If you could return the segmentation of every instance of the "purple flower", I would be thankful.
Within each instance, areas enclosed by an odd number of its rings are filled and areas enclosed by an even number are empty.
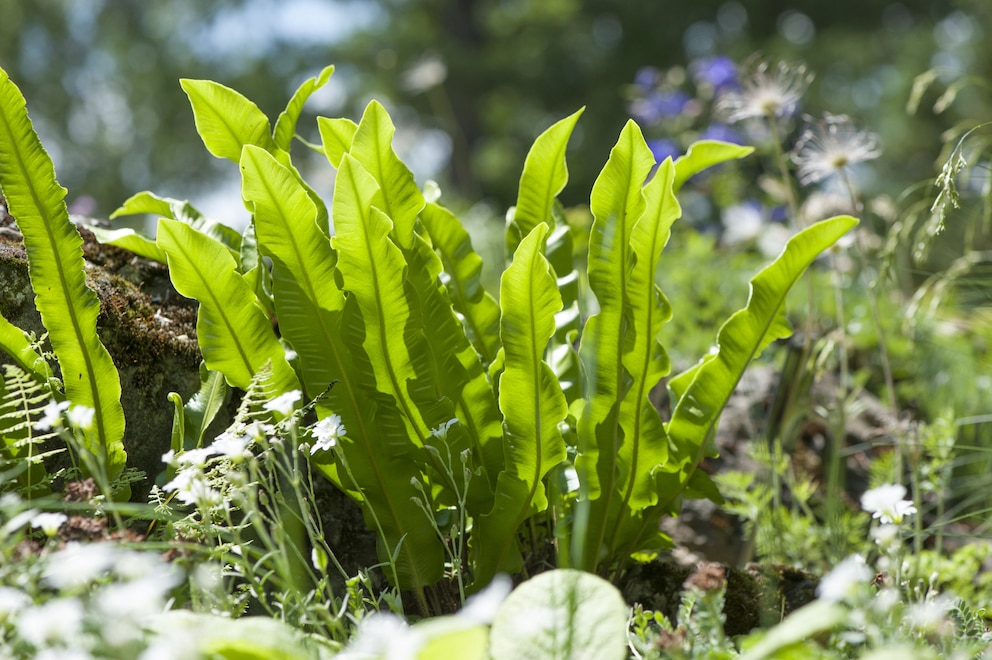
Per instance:
[[[706,83],[718,91],[737,88],[738,84],[737,69],[732,59],[726,56],[717,56],[697,61],[693,64],[694,73],[697,83]]]
[[[638,121],[647,124],[653,124],[665,118],[676,117],[681,113],[690,99],[688,95],[681,91],[665,92],[655,90],[642,99],[635,100],[631,106],[631,112]]]
[[[658,69],[654,67],[648,66],[639,69],[635,75],[634,81],[635,85],[647,91],[653,88],[660,81],[660,73]]]
[[[699,140],[714,140],[734,144],[743,145],[744,141],[741,135],[723,123],[713,123],[704,130],[699,136]]]
[[[681,150],[675,142],[667,139],[656,139],[654,140],[648,140],[647,144],[655,158],[656,162],[660,163],[670,156],[673,160],[681,156]]]

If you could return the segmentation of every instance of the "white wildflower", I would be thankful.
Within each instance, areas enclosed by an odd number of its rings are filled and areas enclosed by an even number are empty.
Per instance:
[[[875,542],[884,553],[891,553],[898,549],[901,541],[900,530],[899,526],[895,524],[882,524],[871,528],[870,534]]]
[[[866,491],[861,498],[861,506],[867,512],[871,512],[874,519],[879,519],[882,524],[900,524],[906,516],[914,514],[918,511],[911,501],[905,500],[906,488],[899,484],[888,484]]]
[[[838,564],[826,575],[822,578],[816,592],[820,599],[833,602],[838,602],[848,600],[855,596],[861,588],[869,583],[874,575],[871,570],[866,564],[864,558],[857,554],[848,557]]]
[[[43,410],[43,416],[35,423],[35,427],[39,430],[46,431],[60,428],[63,424],[62,413],[69,408],[69,401],[58,402],[51,400]]]
[[[211,446],[218,454],[233,461],[238,461],[251,455],[247,448],[252,441],[248,435],[236,435],[228,432],[224,432],[215,438]]]
[[[20,636],[35,647],[41,648],[62,642],[72,642],[82,633],[83,613],[82,603],[76,598],[62,598],[49,601],[41,605],[25,609],[18,617],[17,628]]]
[[[370,658],[416,658],[423,643],[405,622],[394,614],[376,612],[370,616],[362,619],[355,634],[349,643],[336,658],[343,660],[364,660]]]
[[[318,451],[325,451],[329,450],[336,445],[339,438],[343,437],[346,433],[346,429],[342,422],[341,417],[335,413],[317,422],[311,429],[311,434],[316,441],[310,449],[311,456]]]
[[[760,62],[751,73],[741,78],[741,90],[724,94],[718,103],[718,109],[724,113],[728,121],[735,122],[757,118],[783,117],[791,115],[796,111],[799,102],[812,80],[812,75],[808,74],[804,66],[794,66],[781,62],[773,67],[767,62]]]
[[[87,406],[77,405],[73,405],[68,410],[67,416],[69,424],[75,429],[83,431],[90,430],[93,426],[95,414],[95,409]]]
[[[209,508],[221,502],[221,494],[210,486],[204,473],[197,466],[191,466],[181,470],[176,474],[175,478],[162,487],[167,492],[175,491],[177,499],[182,503],[188,505],[192,504],[204,509]]]
[[[178,455],[175,459],[178,465],[193,466],[199,468],[203,468],[206,464],[210,457],[216,455],[219,451],[213,446],[205,447],[187,450]]]
[[[9,535],[18,530],[25,525],[30,523],[40,512],[36,509],[30,509],[17,514],[10,518],[0,529],[0,539],[4,538]]]
[[[53,537],[62,525],[68,519],[65,514],[53,512],[38,513],[31,521],[31,526],[36,529],[40,527],[47,537]]]
[[[302,392],[299,390],[291,390],[267,402],[263,406],[264,409],[270,411],[277,412],[285,416],[287,416],[293,412],[295,405],[302,397]]]
[[[85,585],[110,571],[120,558],[122,552],[115,546],[108,543],[91,543],[83,544],[71,542],[64,549],[49,556],[46,563],[42,579],[45,584],[56,589],[71,589]]]
[[[489,626],[494,620],[496,613],[513,588],[512,580],[505,574],[498,574],[487,587],[467,600],[465,606],[455,615],[466,620],[471,623]]]
[[[4,586],[0,586],[0,626],[10,617],[18,613],[32,604],[32,598],[25,593],[15,588]]]
[[[723,241],[728,245],[735,245],[750,241],[760,234],[764,225],[764,220],[759,205],[746,203],[729,206],[722,210],[721,219],[724,226]]]
[[[942,628],[953,627],[953,625],[946,615],[953,606],[956,600],[945,594],[941,594],[934,597],[928,597],[922,601],[911,604],[906,615],[907,622],[914,628],[926,631],[936,631]]]
[[[842,115],[833,115],[827,114],[822,121],[810,124],[800,137],[791,155],[793,161],[798,167],[798,179],[801,184],[806,185],[824,180],[833,174],[837,173],[852,165],[874,159],[881,155],[878,136],[874,133],[856,128],[849,117]]]
[[[457,418],[452,418],[431,430],[431,435],[440,440],[446,440],[448,432],[451,427],[459,421]]]

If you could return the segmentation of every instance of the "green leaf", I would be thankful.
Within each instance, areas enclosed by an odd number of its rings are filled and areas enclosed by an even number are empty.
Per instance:
[[[150,192],[146,191],[137,194],[126,200],[124,204],[110,215],[111,220],[123,216],[149,214],[183,222],[227,247],[235,258],[239,260],[242,238],[237,231],[217,221],[205,216],[187,201],[158,196]]]
[[[490,652],[493,660],[576,660],[580,659],[621,660],[627,657],[627,627],[628,607],[619,591],[607,581],[586,572],[568,569],[558,569],[545,572],[523,583],[512,592],[499,609],[490,632]]]
[[[120,402],[121,390],[119,375],[111,357],[97,335],[96,326],[100,303],[96,293],[86,285],[81,237],[70,219],[64,200],[66,192],[56,181],[53,164],[32,127],[21,91],[0,68],[0,187],[5,195],[10,213],[17,219],[24,241],[36,307],[47,330],[61,369],[67,399],[77,406],[94,408],[93,437],[87,434],[86,442],[90,450],[101,457],[109,476],[113,477],[123,469],[126,458],[122,441],[125,423],[123,409]]]
[[[271,137],[269,120],[255,104],[233,89],[209,80],[180,79],[180,85],[187,95],[193,110],[196,128],[208,151],[216,157],[239,163],[243,146],[255,145],[270,151],[277,148]]]
[[[558,426],[568,413],[567,404],[556,377],[543,358],[548,341],[555,331],[554,316],[562,307],[554,275],[541,251],[549,226],[540,222],[520,244],[501,281],[501,337],[505,353],[505,367],[500,377],[499,402],[504,418],[504,446],[505,470],[498,475],[495,508],[477,522],[478,531],[472,544],[476,568],[474,589],[485,585],[498,570],[513,572],[520,569],[521,559],[516,539],[517,529],[526,518],[548,508],[542,480],[549,471],[566,459],[566,447]]]
[[[257,147],[245,146],[241,161],[243,197],[253,209],[255,232],[261,254],[273,260],[271,271],[274,303],[282,335],[299,355],[304,388],[309,398],[317,397],[339,375],[344,365],[327,348],[335,344],[340,312],[344,305],[343,295],[333,280],[336,260],[328,238],[317,224],[318,210],[293,172],[278,162],[271,154]]]
[[[395,128],[382,105],[373,100],[367,107],[353,139],[350,153],[373,177],[380,187],[372,203],[389,217],[393,224],[391,237],[400,248],[407,250],[412,247],[414,228],[417,216],[424,207],[425,200],[410,171],[394,152],[391,144]]]
[[[367,423],[376,425],[375,438],[358,439],[348,448],[369,458],[368,466],[348,461],[357,478],[372,511],[378,516],[384,545],[379,552],[389,554],[399,545],[400,586],[418,588],[440,579],[443,572],[443,549],[412,498],[421,497],[410,481],[425,482],[416,466],[427,459],[417,456],[431,432],[416,399],[418,372],[408,342],[408,326],[413,310],[405,285],[406,262],[400,249],[388,238],[392,226],[387,216],[371,205],[379,190],[374,178],[350,155],[344,155],[336,178],[333,205],[335,233],[332,243],[337,252],[342,289],[349,294],[342,323],[346,343],[351,345],[356,374],[369,416]]]
[[[652,471],[668,459],[668,438],[657,410],[648,394],[670,370],[669,358],[658,339],[663,324],[671,318],[671,308],[667,299],[655,282],[661,254],[671,234],[670,228],[682,213],[673,190],[675,169],[670,159],[666,159],[644,189],[646,209],[631,231],[630,244],[634,259],[627,286],[627,299],[633,338],[623,352],[623,365],[631,380],[631,386],[621,405],[620,421],[624,431],[624,441],[620,448],[619,463],[623,509],[639,510],[657,503],[656,486]],[[615,532],[610,541],[612,547],[618,540]]]
[[[454,307],[462,317],[469,337],[486,364],[492,363],[500,346],[499,333],[500,312],[498,303],[483,287],[481,277],[483,263],[481,257],[474,251],[470,236],[455,216],[448,210],[434,203],[427,203],[420,216],[443,263],[446,289]]]
[[[780,623],[766,632],[762,632],[760,641],[746,649],[741,655],[741,660],[760,660],[777,657],[778,652],[790,646],[801,643],[820,634],[834,629],[842,625],[847,618],[847,610],[839,604],[821,600],[816,600],[792,613]]]
[[[327,83],[334,71],[334,65],[324,68],[317,77],[312,77],[305,81],[296,91],[284,110],[277,119],[274,131],[274,141],[276,146],[283,151],[289,152],[299,118],[305,103],[313,93],[321,88]]]
[[[786,295],[814,259],[857,224],[858,220],[849,216],[840,216],[812,225],[791,238],[780,256],[751,280],[749,300],[746,307],[734,313],[719,330],[716,350],[675,380],[681,384],[673,390],[675,405],[667,430],[671,439],[672,459],[660,475],[662,491],[662,506],[669,506],[676,500],[694,477],[720,415],[750,361],[774,340],[787,337],[791,332],[783,311]],[[697,483],[697,490],[705,486]]]
[[[229,384],[242,389],[247,389],[254,375],[267,363],[272,362],[271,384],[276,395],[299,387],[296,376],[286,359],[284,350],[249,285],[237,271],[237,264],[226,248],[186,224],[164,218],[159,220],[157,240],[160,246],[167,254],[170,276],[177,291],[184,296],[198,300],[200,304],[197,316],[197,339],[205,362],[210,369],[223,373]]]
[[[204,438],[206,431],[228,399],[230,393],[222,373],[208,369],[205,363],[201,362],[199,370],[200,378],[200,389],[187,401],[182,410],[182,427],[184,440],[184,448],[198,448],[204,445]]]
[[[21,369],[28,373],[34,374],[47,382],[53,375],[47,362],[32,344],[32,340],[29,334],[15,326],[2,316],[0,316],[0,349],[9,355]]]
[[[140,234],[132,228],[107,229],[86,224],[87,229],[92,232],[98,241],[103,244],[111,245],[128,250],[139,256],[165,264],[166,260],[165,254],[154,241]]]
[[[685,181],[694,175],[717,164],[731,160],[746,157],[754,151],[753,147],[739,145],[712,140],[704,140],[693,143],[686,154],[675,161],[675,176],[673,187],[676,192],[680,190]]]
[[[556,224],[551,211],[556,197],[565,188],[568,178],[565,154],[568,141],[584,107],[571,115],[557,122],[537,137],[528,153],[520,179],[518,196],[512,222],[517,231],[508,232],[508,253],[512,254],[521,238],[527,235],[540,223],[546,223],[553,230]]]
[[[587,381],[585,389],[587,401],[578,423],[578,455],[576,467],[584,496],[578,505],[586,509],[576,514],[587,518],[587,526],[582,534],[575,534],[576,545],[572,554],[579,567],[592,571],[600,558],[600,548],[605,539],[611,510],[615,507],[619,452],[624,440],[620,419],[621,405],[632,380],[623,363],[624,350],[634,339],[634,329],[630,323],[628,277],[635,260],[630,247],[632,226],[644,213],[645,201],[641,188],[655,161],[637,124],[630,120],[624,128],[603,170],[597,179],[591,195],[591,209],[595,217],[589,242],[588,271],[589,285],[601,309],[587,321],[579,349],[580,358]]]
[[[318,117],[317,121],[325,155],[332,166],[336,169],[340,166],[340,162],[343,155],[349,152],[358,126],[353,120],[345,118],[334,118]]]

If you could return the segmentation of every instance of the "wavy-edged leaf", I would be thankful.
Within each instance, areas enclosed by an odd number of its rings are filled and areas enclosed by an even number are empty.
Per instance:
[[[116,246],[130,251],[139,256],[162,263],[166,262],[166,255],[155,242],[131,228],[107,229],[86,224],[87,229],[92,232],[97,240],[103,244]]]
[[[500,346],[499,335],[500,312],[498,303],[483,287],[481,277],[483,261],[473,248],[470,236],[455,216],[449,210],[432,202],[427,204],[421,214],[421,219],[440,255],[444,268],[444,282],[455,309],[461,315],[469,337],[486,364],[493,362]]]
[[[11,323],[4,317],[0,315],[0,349],[9,355],[23,371],[34,374],[47,382],[53,375],[47,362],[33,345],[30,335]]]
[[[630,385],[630,377],[623,365],[623,354],[626,346],[634,339],[629,317],[627,282],[633,263],[630,238],[632,228],[646,208],[641,188],[655,161],[637,124],[630,120],[624,128],[592,190],[591,209],[595,217],[589,241],[588,272],[589,285],[601,309],[587,321],[578,353],[587,379],[585,390],[587,400],[578,423],[579,455],[575,462],[584,497],[580,504],[588,509],[580,514],[588,517],[588,526],[584,535],[576,535],[573,556],[579,567],[592,571],[598,561],[601,547],[606,535],[610,509],[615,505],[618,455],[624,439],[620,419],[620,407]]]
[[[324,68],[316,77],[312,77],[305,81],[296,91],[284,110],[277,119],[273,134],[275,146],[286,152],[290,151],[291,143],[296,131],[296,127],[303,108],[306,102],[312,94],[327,84],[336,67],[332,65]]]
[[[341,364],[328,349],[334,345],[340,312],[345,302],[334,281],[336,258],[327,237],[317,224],[318,210],[296,176],[267,152],[257,147],[246,146],[241,161],[243,198],[254,208],[254,225],[260,253],[272,260],[271,272],[275,306],[282,335],[299,355],[304,388],[309,398],[317,397],[340,374]]]
[[[208,151],[216,157],[227,159],[235,163],[239,162],[243,146],[256,145],[270,151],[276,148],[270,133],[271,129],[269,120],[257,105],[238,92],[219,83],[207,80],[181,79],[180,84],[190,101],[197,130]]]
[[[743,158],[749,155],[754,151],[753,147],[713,140],[703,140],[691,144],[686,154],[675,160],[675,175],[673,187],[677,193],[686,181],[694,175],[713,166],[730,160]]]
[[[467,507],[471,515],[487,512],[492,508],[493,484],[490,480],[503,468],[502,421],[494,394],[478,354],[470,342],[441,281],[442,262],[428,241],[418,233],[414,235],[414,248],[405,253],[407,262],[407,283],[413,293],[409,298],[414,303],[408,326],[408,341],[420,384],[432,386],[417,388],[422,391],[418,405],[432,417],[427,420],[433,430],[457,416],[460,424],[447,426],[444,432],[433,432],[427,442],[439,451],[430,453],[436,472],[431,480],[448,485],[447,498],[462,490],[460,481],[452,481],[448,473],[460,474],[461,464],[449,464],[466,449],[471,450],[474,460],[471,465],[486,467],[472,480]]]
[[[183,222],[227,247],[236,259],[240,258],[242,237],[236,230],[204,215],[187,201],[159,196],[147,191],[134,195],[110,215],[110,219],[125,216],[146,214]],[[161,262],[165,264],[164,255]]]
[[[812,225],[791,238],[780,256],[751,279],[749,300],[746,307],[734,313],[719,330],[716,351],[687,371],[691,379],[675,400],[675,406],[667,428],[671,441],[672,459],[660,477],[663,488],[661,495],[664,505],[677,499],[694,476],[719,417],[749,362],[773,340],[789,336],[791,329],[782,312],[787,293],[815,258],[857,224],[858,220],[849,216],[838,216]]]
[[[538,136],[528,152],[520,179],[517,200],[512,221],[515,231],[507,231],[508,254],[512,254],[520,240],[541,222],[547,223],[552,231],[556,226],[552,210],[556,197],[565,187],[568,177],[565,155],[568,141],[580,116],[584,111],[584,107],[571,115],[555,123]]]
[[[503,274],[501,281],[501,335],[505,357],[505,367],[500,377],[499,402],[504,418],[504,445],[505,469],[497,478],[496,502],[492,511],[477,520],[473,544],[476,588],[485,585],[497,571],[518,571],[522,560],[516,538],[517,528],[530,516],[546,509],[548,504],[542,481],[548,471],[566,459],[566,447],[558,426],[568,412],[567,403],[554,373],[543,359],[545,348],[555,329],[554,314],[561,309],[561,301],[550,266],[541,251],[548,229],[546,223],[539,223],[519,245],[512,263]]]
[[[335,118],[317,117],[317,123],[325,155],[332,166],[336,169],[340,166],[340,162],[343,155],[349,152],[359,125],[347,118]]]
[[[672,314],[669,302],[655,282],[662,251],[671,235],[671,227],[681,214],[681,209],[673,191],[675,169],[671,160],[666,158],[644,190],[646,209],[631,231],[630,243],[635,260],[628,282],[628,307],[630,311],[633,340],[623,353],[623,365],[633,382],[621,406],[621,423],[624,429],[624,442],[619,453],[624,505],[636,510],[652,505],[658,500],[652,471],[668,459],[668,439],[658,412],[649,398],[650,391],[670,371],[670,361],[658,338],[664,323],[670,319]]]
[[[87,434],[88,448],[102,458],[109,476],[113,477],[124,467],[126,458],[122,441],[125,424],[119,375],[111,357],[97,335],[96,324],[100,304],[96,293],[86,285],[81,237],[70,219],[64,200],[66,192],[56,181],[53,164],[32,127],[21,91],[0,68],[0,183],[11,214],[17,219],[24,241],[36,307],[47,330],[61,369],[67,399],[77,406],[94,408],[93,437]]]
[[[410,482],[426,483],[417,466],[426,461],[420,452],[431,432],[412,394],[418,374],[407,341],[408,323],[413,312],[404,283],[406,263],[399,248],[388,238],[392,222],[378,209],[371,206],[379,187],[369,173],[350,155],[343,156],[336,180],[333,207],[335,234],[333,241],[343,288],[348,294],[341,330],[350,349],[362,404],[363,423],[374,431],[367,437],[350,439],[341,447],[364,459],[356,462],[349,459],[348,468],[358,482],[350,488],[360,487],[367,504],[367,521],[373,513],[380,527],[380,555],[390,556],[399,547],[400,586],[418,588],[438,580],[443,572],[443,548],[412,498],[425,497]],[[430,485],[421,485],[425,492],[431,492]]]
[[[253,377],[269,361],[272,366],[271,386],[276,394],[298,388],[298,382],[269,320],[244,277],[237,272],[237,264],[226,248],[184,223],[163,218],[158,223],[157,241],[167,255],[171,280],[177,291],[184,296],[198,300],[197,339],[205,362],[210,369],[223,373],[229,384],[242,389],[247,389]]]
[[[411,172],[395,153],[391,145],[395,128],[384,107],[373,99],[367,106],[352,142],[350,153],[373,177],[379,185],[379,189],[372,203],[382,211],[392,220],[393,226],[391,237],[400,248],[407,250],[412,247],[414,228],[417,216],[424,207],[425,200]]]

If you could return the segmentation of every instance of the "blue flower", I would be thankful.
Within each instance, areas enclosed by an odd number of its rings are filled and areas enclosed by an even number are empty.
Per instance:
[[[680,91],[665,92],[655,91],[648,94],[645,98],[634,101],[631,106],[631,112],[638,121],[647,124],[657,123],[660,119],[675,117],[681,114],[686,105],[690,101],[690,97],[685,93]]]
[[[656,139],[654,140],[648,140],[647,144],[655,158],[656,162],[660,163],[670,156],[673,160],[681,156],[681,150],[675,142],[667,139]]]
[[[653,88],[660,81],[660,71],[654,67],[648,66],[639,69],[635,75],[634,81],[635,85],[647,91]]]
[[[732,59],[726,56],[717,56],[697,61],[693,64],[694,73],[697,83],[706,83],[718,91],[737,88],[738,84],[737,68]]]
[[[699,136],[699,140],[715,140],[734,144],[743,145],[744,141],[741,135],[723,123],[713,123],[704,130]]]

